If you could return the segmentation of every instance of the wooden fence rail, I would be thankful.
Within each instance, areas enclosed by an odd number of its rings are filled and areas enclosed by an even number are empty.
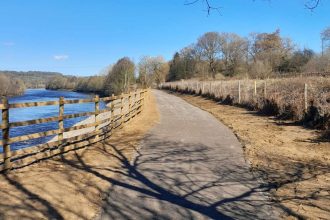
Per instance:
[[[2,137],[0,144],[3,149],[3,161],[0,160],[0,171],[8,171],[12,169],[22,167],[39,160],[47,158],[73,149],[80,148],[92,143],[95,143],[108,137],[110,132],[114,129],[121,127],[142,111],[145,95],[148,90],[140,90],[127,94],[123,94],[115,96],[100,98],[96,96],[92,99],[66,100],[61,96],[58,101],[19,103],[9,104],[7,98],[3,97],[0,106],[2,113],[2,124],[1,122]],[[59,111],[58,116],[17,122],[9,122],[9,109],[22,108],[41,107],[39,106],[58,106]],[[25,126],[40,124],[51,122],[58,122],[58,129],[23,135],[15,137],[10,137],[10,129]],[[14,143],[55,135],[57,136],[49,142],[14,151],[12,151],[10,145]],[[94,103],[94,112],[87,112],[68,114],[64,114],[65,105],[70,104],[81,104],[84,103]],[[90,116],[81,122],[87,122],[84,124],[79,123],[67,128],[64,127],[64,120],[73,118]],[[100,101],[106,102],[107,104],[105,109],[100,110]]]

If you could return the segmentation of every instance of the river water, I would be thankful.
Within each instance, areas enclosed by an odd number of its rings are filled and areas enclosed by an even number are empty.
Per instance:
[[[92,95],[85,94],[76,92],[66,91],[56,91],[41,89],[27,89],[24,95],[9,98],[9,103],[37,102],[46,101],[53,101],[57,100],[62,96],[66,99],[85,99],[92,98]],[[49,117],[58,116],[59,110],[59,106],[44,106],[40,107],[34,107],[24,108],[10,109],[9,113],[10,115],[10,122],[14,122],[30,120],[44,118]],[[24,126],[13,128],[10,129],[10,137],[14,137],[29,134],[51,130],[58,129],[58,122],[52,122],[48,123],[44,123],[36,125]],[[65,105],[64,114],[68,114],[94,111],[94,103],[85,103],[83,104],[75,104]],[[15,143],[11,145],[11,149],[15,150],[23,148],[46,142],[55,136],[50,136],[43,138],[35,139],[27,141]],[[64,120],[64,127],[70,127],[76,123],[83,120],[88,117],[79,117],[81,118],[76,118]],[[101,102],[101,109],[104,108],[104,104]],[[1,130],[0,132],[0,140],[2,137]],[[2,145],[0,148],[0,152],[2,152]]]

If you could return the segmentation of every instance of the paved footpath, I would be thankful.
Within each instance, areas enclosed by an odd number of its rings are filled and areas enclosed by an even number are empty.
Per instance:
[[[123,171],[118,174],[117,179],[110,191],[102,212],[100,219],[279,219],[279,212],[271,203],[267,195],[267,187],[255,178],[249,170],[249,165],[244,159],[241,145],[231,131],[210,114],[198,108],[191,105],[179,98],[162,91],[155,91],[161,118],[160,123],[153,127],[141,143],[133,161],[128,161],[122,156],[122,165]]]

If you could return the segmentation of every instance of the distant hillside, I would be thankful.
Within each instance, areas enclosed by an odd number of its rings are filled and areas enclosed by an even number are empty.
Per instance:
[[[63,74],[55,72],[51,72],[33,71],[24,72],[18,71],[0,71],[0,74],[3,74],[10,77],[12,79],[19,79],[23,81],[26,88],[45,88],[47,83],[49,82],[49,80],[56,76],[62,76]]]

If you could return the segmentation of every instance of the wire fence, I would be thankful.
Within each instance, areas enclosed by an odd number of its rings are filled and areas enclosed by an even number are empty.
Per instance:
[[[161,88],[179,92],[199,95],[212,98],[225,104],[239,105],[271,115],[275,115],[285,119],[290,119],[298,121],[306,120],[313,126],[325,129],[329,128],[330,114],[330,78],[318,77],[296,77],[294,78],[255,80],[247,79],[243,80],[209,81],[184,80],[180,81],[164,83],[160,85]]]

